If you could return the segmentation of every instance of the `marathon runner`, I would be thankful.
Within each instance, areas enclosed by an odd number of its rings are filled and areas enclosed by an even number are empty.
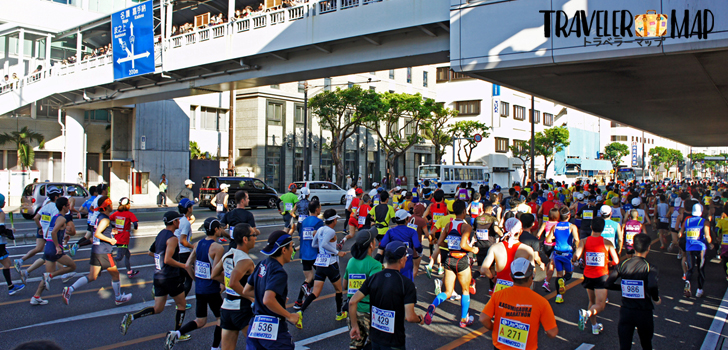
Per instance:
[[[292,212],[292,223],[288,233],[293,236],[293,232],[298,232],[300,236],[300,228],[303,221],[308,217],[309,213],[309,208],[310,202],[308,198],[310,194],[308,187],[303,187],[300,191],[299,198],[299,202],[294,206],[296,210]]]
[[[544,220],[536,236],[541,241],[543,236],[543,252],[549,261],[545,271],[546,275],[542,287],[545,291],[549,293],[551,292],[550,285],[550,281],[553,276],[553,273],[555,269],[554,261],[552,257],[555,245],[555,242],[546,242],[545,237],[559,221],[560,216],[559,209],[553,206],[548,213],[547,219]]]
[[[132,270],[130,262],[131,254],[128,248],[130,239],[130,233],[132,226],[136,231],[138,228],[138,218],[129,210],[131,201],[126,197],[124,197],[119,200],[119,205],[117,211],[113,213],[109,217],[114,226],[113,232],[113,236],[116,241],[117,253],[116,262],[120,262],[125,258],[125,266],[127,270],[127,277],[131,278],[137,275],[140,272]]]
[[[321,204],[317,201],[311,201],[308,207],[309,215],[301,224],[301,231],[299,235],[300,243],[301,264],[303,268],[304,282],[302,283],[298,297],[293,306],[295,310],[300,310],[303,305],[303,298],[307,297],[312,293],[314,277],[315,272],[313,267],[319,250],[311,246],[315,233],[325,224],[319,217],[321,213]]]
[[[360,230],[355,237],[355,242],[351,248],[352,258],[348,260],[344,277],[344,285],[347,286],[347,299],[351,299],[361,287],[366,280],[378,272],[382,271],[382,264],[373,258],[372,255],[377,246],[376,237],[378,233],[377,229]],[[351,339],[349,345],[351,350],[361,350],[366,347],[371,349],[371,339],[369,335],[371,326],[371,308],[368,295],[357,304],[357,309],[353,311],[356,315],[357,324],[359,331],[360,337]],[[348,310],[349,303],[347,302],[344,306],[345,311],[352,312],[352,310]],[[352,328],[351,317],[348,322],[349,332]]]
[[[289,313],[285,308],[288,291],[287,281],[288,277],[283,265],[291,261],[295,249],[292,242],[292,237],[283,231],[275,231],[268,237],[268,244],[260,251],[268,258],[258,263],[244,288],[244,296],[254,300],[253,307],[254,316],[247,335],[246,348],[252,350],[283,349],[294,350],[294,345],[285,320],[293,324],[298,328],[302,330],[302,312]]]
[[[475,219],[474,229],[476,238],[476,240],[473,246],[479,249],[476,255],[476,261],[478,266],[481,268],[489,250],[503,234],[496,217],[492,215],[493,206],[489,204],[484,206],[482,214]],[[480,277],[480,268],[477,271],[473,271],[473,279]],[[494,285],[493,281],[489,279],[489,291],[492,292]]]
[[[389,243],[385,248],[385,254],[386,268],[366,279],[360,288],[349,301],[349,310],[359,310],[358,305],[367,296],[371,297],[369,301],[371,306],[370,335],[373,349],[404,349],[406,345],[406,338],[404,321],[422,324],[424,318],[416,313],[415,308],[417,301],[417,294],[415,284],[410,280],[404,277],[399,271],[405,266],[407,257],[412,251],[405,246],[403,242],[395,241]],[[351,325],[350,338],[359,340],[363,337],[357,313],[351,313]]]
[[[573,254],[573,250],[572,246],[577,246],[580,240],[577,227],[573,224],[569,223],[570,210],[563,206],[560,210],[560,220],[551,230],[546,236],[545,243],[555,242],[554,249],[550,259],[553,260],[557,278],[557,294],[555,303],[564,303],[563,295],[565,292],[565,282],[571,279],[573,268],[572,262]],[[549,290],[548,287],[543,289]]]
[[[14,266],[17,272],[22,276],[21,269],[24,262],[34,256],[38,253],[44,251],[45,243],[45,238],[51,220],[58,212],[55,202],[62,194],[61,190],[54,186],[48,186],[46,191],[48,202],[43,205],[34,217],[34,220],[37,226],[36,241],[36,246],[19,259],[15,259]]]
[[[4,267],[2,268],[3,274],[8,286],[8,292],[10,296],[15,294],[25,288],[25,284],[13,284],[11,276],[11,265],[9,257],[9,254],[6,249],[7,240],[14,240],[14,236],[15,228],[6,228],[5,223],[6,213],[1,209],[4,208],[6,203],[5,195],[0,194],[0,263]]]
[[[347,221],[347,235],[342,239],[341,244],[343,244],[350,238],[354,237],[358,231],[360,226],[359,224],[360,210],[364,208],[365,203],[362,199],[363,195],[363,190],[360,188],[356,188],[354,191],[354,196],[351,200],[349,208],[350,212],[349,217]],[[362,212],[365,216],[368,211]]]
[[[423,217],[427,218],[431,217],[431,223],[432,227],[430,231],[429,243],[430,253],[430,260],[426,268],[427,276],[431,277],[432,272],[435,262],[440,255],[440,251],[435,249],[435,244],[439,241],[442,228],[446,222],[449,223],[447,204],[444,201],[444,191],[436,191],[433,195],[434,203],[430,204],[425,211]],[[444,271],[442,264],[438,264],[438,274],[442,275]],[[442,220],[443,220],[441,224],[437,224]],[[442,259],[440,258],[440,263]]]
[[[717,233],[721,240],[721,244],[719,252],[720,257],[721,261],[721,267],[726,274],[726,279],[728,282],[728,203],[724,205],[724,207],[720,219],[717,221],[716,226]]]
[[[637,234],[641,233],[646,234],[646,230],[645,226],[639,220],[639,213],[638,209],[633,209],[629,211],[629,216],[622,227],[625,236],[624,243],[624,248],[628,257],[632,257],[634,253],[633,244],[633,237]]]
[[[118,270],[112,254],[114,245],[118,242],[112,237],[112,225],[109,216],[113,210],[111,200],[106,196],[99,196],[98,205],[95,209],[98,213],[96,231],[94,235],[92,251],[89,263],[90,267],[89,274],[76,280],[72,286],[64,288],[62,295],[64,301],[68,306],[72,293],[88,283],[96,280],[101,271],[106,270],[112,278],[111,284],[115,295],[115,301],[117,306],[127,302],[131,299],[132,294],[125,294],[120,292],[121,285]]]
[[[624,240],[624,232],[621,225],[615,221],[610,219],[613,211],[611,207],[607,205],[603,205],[600,209],[599,213],[605,221],[605,226],[601,236],[610,241],[614,245],[616,250],[619,255],[621,255],[622,248]]]
[[[238,190],[235,195],[236,208],[226,214],[224,218],[220,221],[223,225],[227,225],[227,231],[223,234],[230,239],[229,248],[231,249],[236,247],[236,244],[233,238],[234,227],[238,224],[245,223],[251,226],[254,230],[256,235],[261,233],[256,227],[254,215],[244,208],[248,205],[250,199],[247,191],[242,190]]]
[[[97,219],[99,212],[96,208],[98,207],[100,197],[105,195],[108,199],[108,185],[102,183],[102,184],[97,185],[96,189],[98,194],[91,203],[88,208],[87,223],[88,223],[86,235],[77,242],[72,246],[70,250],[73,251],[83,246],[91,245],[93,242],[92,236],[93,237],[96,231]]]
[[[389,228],[390,220],[395,216],[395,212],[392,206],[388,205],[389,193],[383,191],[379,193],[379,203],[374,202],[377,203],[368,213],[375,225],[378,230],[379,234],[376,240],[380,241],[386,233]]]
[[[183,215],[179,220],[179,226],[174,232],[179,242],[179,250],[178,261],[184,264],[187,262],[192,250],[193,246],[190,241],[192,234],[191,224],[195,222],[195,218],[192,214],[194,205],[193,201],[183,197],[178,204],[178,210],[181,215]],[[189,293],[192,286],[194,274],[189,274],[183,271],[180,276],[184,278],[185,298]],[[192,304],[186,303],[186,309],[190,309]]]
[[[589,300],[588,309],[580,309],[578,326],[579,330],[584,330],[587,319],[591,319],[592,329],[592,334],[597,335],[603,331],[603,324],[597,323],[596,315],[604,310],[606,305],[607,293],[607,282],[609,275],[609,264],[613,265],[619,263],[619,257],[611,241],[600,236],[605,226],[605,222],[603,218],[595,218],[592,222],[592,234],[585,239],[580,241],[572,260],[574,262],[581,257],[585,260],[584,275],[584,280],[582,284],[586,290]]]
[[[210,204],[215,207],[216,213],[218,220],[222,220],[222,219],[229,210],[228,205],[229,197],[229,193],[228,195],[230,185],[225,183],[219,185],[221,191],[214,196]]]
[[[713,248],[709,224],[702,216],[702,207],[698,202],[692,206],[692,216],[685,219],[680,231],[680,237],[684,236],[686,241],[687,265],[686,277],[684,291],[685,297],[691,297],[691,282],[694,269],[697,266],[698,276],[698,288],[695,296],[699,298],[703,296],[703,287],[705,280],[705,257],[706,249],[712,250]]]
[[[184,290],[184,279],[181,274],[187,273],[185,264],[179,262],[179,242],[173,231],[179,228],[179,221],[182,215],[174,211],[169,211],[164,214],[163,221],[166,228],[160,231],[149,250],[149,255],[154,256],[155,266],[153,289],[155,298],[153,307],[147,307],[134,313],[128,313],[124,315],[120,326],[121,335],[126,335],[130,326],[134,320],[162,313],[168,296],[172,297],[176,305],[175,330],[180,330],[186,312]],[[64,300],[66,298],[68,287],[64,291]]]
[[[413,223],[409,223],[411,215],[404,209],[397,210],[393,219],[396,225],[390,228],[381,240],[375,259],[382,262],[384,249],[389,242],[396,241],[403,242],[406,246],[414,251],[414,256],[409,256],[406,264],[404,268],[400,270],[403,275],[414,282],[414,266],[419,266],[414,264],[414,261],[418,261],[423,249],[419,240],[417,232],[417,226]]]
[[[520,349],[533,350],[538,348],[538,330],[540,324],[550,339],[557,337],[558,329],[553,311],[548,301],[530,288],[533,283],[533,275],[534,267],[528,259],[522,258],[517,258],[508,266],[513,282],[513,286],[494,293],[482,311],[479,319],[486,329],[492,330],[492,342],[495,349]]]
[[[522,223],[516,218],[509,218],[505,224],[506,233],[502,241],[497,243],[490,248],[481,268],[481,275],[486,275],[495,283],[494,292],[507,288],[513,285],[510,273],[510,266],[514,259],[521,257],[525,258],[533,263],[535,253],[531,247],[520,243],[519,238],[522,231]]]
[[[280,197],[280,203],[283,207],[282,211],[279,207],[279,212],[282,216],[284,222],[284,226],[286,230],[290,229],[292,225],[292,215],[295,211],[295,206],[299,200],[298,196],[296,193],[298,189],[297,188],[296,184],[292,183],[288,187],[288,192]]]
[[[218,219],[211,217],[204,220],[203,227],[206,234],[205,238],[195,243],[186,264],[186,271],[195,278],[196,319],[185,324],[178,330],[168,332],[165,342],[165,350],[171,350],[178,341],[190,340],[189,333],[206,325],[207,321],[207,313],[208,305],[215,318],[216,324],[213,337],[212,348],[219,348],[221,340],[220,309],[223,302],[220,292],[220,281],[213,279],[212,273],[213,267],[218,265],[222,258],[225,251],[223,246],[217,242],[224,229]]]
[[[668,214],[669,210],[669,205],[666,201],[665,194],[661,193],[658,198],[658,201],[655,208],[658,234],[660,241],[661,246],[660,247],[661,250],[667,250],[667,245],[669,233],[669,227],[670,219]]]

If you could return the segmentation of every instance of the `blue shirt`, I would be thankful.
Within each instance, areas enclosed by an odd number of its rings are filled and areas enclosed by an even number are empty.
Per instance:
[[[195,290],[196,294],[208,294],[219,293],[220,289],[220,282],[217,281],[210,278],[202,277],[204,273],[200,272],[199,274],[196,268],[195,279]],[[213,260],[212,262],[209,256],[209,250],[211,246],[215,241],[214,240],[202,239],[197,243],[196,252],[196,263],[207,268],[202,269],[203,270],[211,273]]]
[[[545,202],[546,202],[547,199],[546,198],[541,196],[536,199],[536,203],[540,206]]]
[[[390,228],[383,237],[380,243],[380,248],[384,249],[389,242],[396,241],[400,241],[404,243],[409,247],[421,254],[423,250],[416,230],[411,228],[406,225],[397,225],[397,226]],[[413,256],[408,256],[405,267],[400,271],[403,275],[413,281]]]
[[[570,228],[571,223],[567,222],[558,222],[555,227],[554,231],[555,245],[554,250],[561,252],[571,252],[572,250],[570,239],[571,235]]]
[[[704,227],[705,223],[703,217],[690,217],[685,220],[685,223],[686,251],[701,251],[706,250],[705,238],[704,233]]]
[[[615,248],[617,244],[616,239],[619,225],[620,224],[610,219],[607,220],[605,220],[605,226],[601,235],[602,237],[607,239],[611,241],[615,246]]]
[[[318,253],[318,249],[312,247],[312,242],[314,233],[321,227],[323,226],[323,220],[322,220],[315,216],[309,216],[301,223],[300,242],[300,252],[302,260],[315,260]]]
[[[288,276],[282,265],[275,259],[270,257],[258,263],[255,269],[249,278],[247,283],[254,287],[254,296],[253,311],[254,315],[265,315],[275,317],[279,319],[278,334],[283,333],[288,331],[286,320],[281,316],[267,308],[263,303],[265,292],[269,290],[276,294],[276,301],[280,304],[282,308],[285,308],[286,298],[288,294],[287,281]]]

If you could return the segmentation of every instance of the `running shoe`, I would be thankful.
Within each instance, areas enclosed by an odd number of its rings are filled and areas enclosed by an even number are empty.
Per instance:
[[[684,291],[684,296],[688,298],[691,297],[691,286],[689,281],[687,281],[685,282]]]
[[[76,243],[72,243],[69,248],[69,254],[72,258],[73,257],[75,256],[78,249],[78,244]]]
[[[221,238],[223,237],[219,238],[220,243],[226,243],[229,241],[225,238]]]
[[[185,307],[185,310],[187,310],[191,309],[192,305],[191,307],[191,304],[187,303]],[[175,308],[177,309],[176,305]]]
[[[542,287],[545,291],[550,293],[551,291],[549,282],[545,281],[544,282],[542,285]]]
[[[469,315],[468,314],[467,318],[461,319],[459,324],[461,328],[464,328],[470,326],[474,321],[474,317]]]
[[[43,280],[45,284],[45,290],[49,291],[50,289],[51,274],[47,272],[46,272],[44,273],[43,274]]]
[[[677,258],[678,260],[682,259],[682,254],[680,253],[677,254]]]
[[[470,286],[469,287],[469,291],[470,295],[475,295],[476,293],[476,285],[475,280],[471,280]]]
[[[424,322],[426,325],[430,325],[432,321],[432,318],[434,314],[435,310],[435,306],[431,304],[428,308],[426,313],[424,317]]]
[[[444,274],[444,270],[443,266],[439,266],[438,269],[438,274],[440,275]]]
[[[555,299],[555,303],[560,304],[564,302],[564,300],[561,294],[557,294],[556,298]]]
[[[309,284],[302,284],[301,286],[303,293],[304,291],[305,297],[308,297],[312,292],[312,290]]]
[[[565,284],[564,279],[561,278],[557,280],[558,288],[558,293],[560,294],[564,294],[566,290],[565,289]]]
[[[429,279],[432,279],[432,266],[428,265],[426,265],[426,274]]]
[[[120,331],[122,335],[126,335],[129,328],[132,323],[133,319],[133,315],[131,314],[125,314],[123,317],[120,327]]]
[[[35,297],[35,296],[31,298],[30,303],[30,304],[35,306],[40,305],[44,305],[48,304],[48,301],[40,298],[41,297]]]
[[[441,280],[436,278],[434,281],[435,287],[434,291],[435,295],[439,295],[442,291],[441,290],[442,281]]]
[[[25,288],[25,284],[24,283],[22,284],[16,284],[11,288],[9,288],[8,292],[10,296],[11,296],[24,289]]]
[[[727,275],[728,273],[728,261],[726,264],[726,271],[725,269]]]
[[[165,341],[164,349],[167,350],[171,350],[179,339],[180,337],[179,333],[176,331],[169,331],[167,334]]]
[[[64,284],[70,281],[76,274],[76,272],[72,272],[62,275],[62,283],[64,283]]]
[[[461,300],[461,295],[457,294],[454,290],[453,293],[450,298],[449,300],[453,301],[457,301]]]
[[[687,280],[686,275],[687,274],[683,273],[682,278],[683,281],[686,281]]]
[[[137,275],[138,275],[140,271],[136,270],[131,270],[127,272],[127,274],[128,278],[132,278]]]
[[[187,341],[191,339],[191,335],[189,334],[185,334],[180,336],[177,341],[180,342],[182,342]]]
[[[62,292],[62,296],[63,300],[66,305],[69,305],[70,301],[71,293],[70,287],[64,287]]]
[[[20,273],[22,264],[22,260],[20,259],[15,259],[14,262],[14,267],[18,273]]]
[[[583,309],[580,309],[579,312],[578,329],[581,331],[583,331],[587,320],[588,318],[588,314],[587,310]]]
[[[23,283],[24,284],[27,282],[28,274],[27,270],[21,270],[20,275],[21,280]]]
[[[297,310],[301,310],[302,306],[303,303],[299,301],[295,301],[297,302],[294,302],[293,309]]]
[[[121,305],[127,302],[131,299],[132,295],[133,294],[128,294],[124,293],[124,294],[119,295],[119,297],[115,298],[115,302],[117,306]]]
[[[659,249],[665,251],[667,248],[663,245],[661,245]]]
[[[698,289],[695,295],[696,298],[699,298],[703,296],[704,292],[702,289]]]
[[[298,320],[295,325],[298,329],[302,329],[303,328],[302,319],[302,313],[303,312],[299,311],[297,313],[299,316]]]
[[[592,325],[592,334],[595,335],[599,335],[603,330],[603,325],[600,323],[596,325]]]
[[[336,321],[346,320],[345,319],[347,318],[348,314],[345,310],[344,312],[337,313],[336,317]]]

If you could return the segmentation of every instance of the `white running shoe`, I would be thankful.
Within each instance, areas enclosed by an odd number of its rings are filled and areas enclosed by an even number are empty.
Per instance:
[[[704,292],[702,289],[698,289],[695,295],[696,298],[699,298],[703,296]]]
[[[435,287],[434,291],[435,295],[439,295],[442,291],[441,288],[442,282],[441,280],[436,278],[434,281]]]
[[[64,284],[69,282],[76,274],[76,272],[72,272],[62,275],[62,281]]]
[[[119,297],[115,298],[115,302],[117,306],[121,305],[127,302],[131,299],[132,295],[130,292],[130,294],[122,293],[124,294],[120,294]]]
[[[48,301],[40,298],[32,297],[30,301],[30,304],[33,305],[44,305],[48,304]]]
[[[461,299],[461,297],[458,293],[457,294],[454,290],[453,293],[450,298],[449,300],[453,301],[457,301]]]
[[[26,284],[28,276],[28,274],[27,270],[21,270],[20,273],[20,277],[23,284]]]
[[[677,254],[677,258],[678,260],[682,259],[682,254],[680,253]]]
[[[49,291],[50,289],[50,284],[51,278],[50,273],[46,272],[43,274],[43,278],[45,285],[45,290]]]

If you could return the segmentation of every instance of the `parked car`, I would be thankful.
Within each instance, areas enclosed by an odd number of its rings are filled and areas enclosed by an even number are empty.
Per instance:
[[[253,208],[258,207],[277,208],[280,201],[276,190],[272,188],[259,179],[246,177],[232,177],[211,176],[203,178],[200,190],[199,198],[200,198],[199,206],[208,208],[212,210],[217,210],[211,203],[216,194],[220,192],[220,184],[226,184],[230,185],[228,191],[229,195],[228,208],[234,208],[236,205],[234,200],[235,194],[238,190],[246,190],[250,199],[249,207]]]
[[[54,186],[58,188],[62,191],[64,196],[66,196],[71,192],[75,191],[75,195],[73,197],[75,201],[74,209],[79,210],[89,195],[85,188],[78,184],[72,183],[43,182],[27,185],[24,190],[21,199],[21,206],[20,211],[24,218],[29,220],[33,218],[47,198],[46,191],[49,186]]]
[[[317,199],[322,204],[346,204],[346,191],[342,189],[337,185],[331,182],[319,181],[310,181],[308,182],[294,182],[298,189],[305,187],[308,187],[310,192],[309,199],[312,200]]]

